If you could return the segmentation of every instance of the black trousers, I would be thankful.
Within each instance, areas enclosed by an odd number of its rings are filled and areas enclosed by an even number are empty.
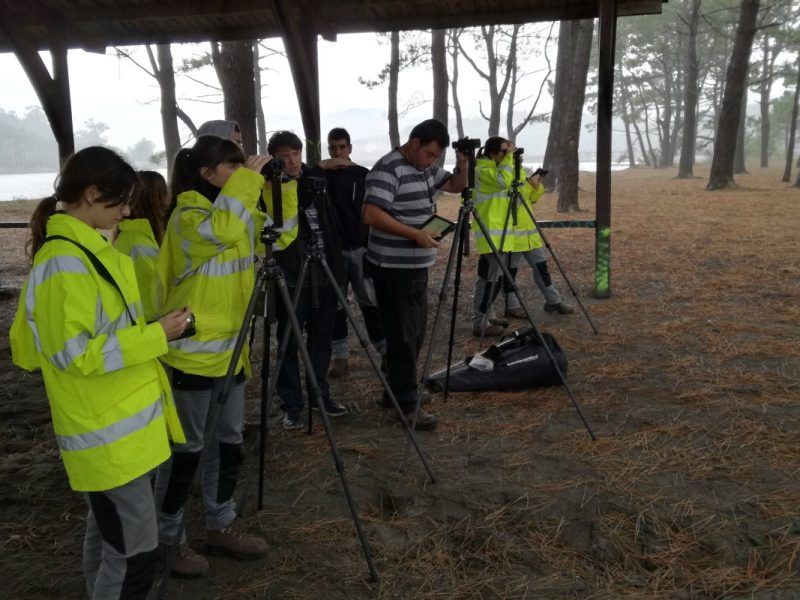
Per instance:
[[[404,269],[379,267],[372,265],[372,275],[375,288],[378,307],[382,321],[387,344],[388,383],[405,413],[415,408],[418,382],[417,377],[417,362],[425,336],[427,320],[427,294],[428,268]]]

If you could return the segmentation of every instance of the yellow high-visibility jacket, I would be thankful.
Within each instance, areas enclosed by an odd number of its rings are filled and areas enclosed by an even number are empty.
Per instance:
[[[52,240],[45,243],[35,255],[32,269],[23,287],[10,335],[13,362],[30,371],[41,369],[52,416],[56,438],[72,489],[79,491],[101,491],[121,486],[151,470],[169,457],[168,433],[177,442],[185,442],[166,375],[157,358],[168,350],[165,332],[159,323],[145,324],[132,261],[112,247],[104,237],[82,221],[65,214],[54,214],[47,222],[47,235],[66,237],[81,244],[97,257],[122,291],[124,300],[117,289],[100,275],[86,254],[68,240]]]
[[[297,186],[297,180],[292,180],[281,183],[281,200],[283,224],[279,230],[280,236],[273,246],[273,251],[283,251],[297,239],[299,230],[299,212]],[[263,189],[263,198],[265,203],[267,214],[259,213],[259,225],[263,226],[265,219],[273,219],[274,213],[271,182],[267,181]],[[263,251],[263,244],[259,243],[258,250]]]
[[[196,318],[196,335],[169,343],[169,352],[161,359],[167,364],[184,372],[209,377],[220,377],[226,374],[233,350],[254,286],[254,258],[257,204],[265,178],[260,174],[243,167],[235,171],[215,199],[209,199],[194,190],[182,193],[177,197],[177,205],[170,218],[157,259],[157,271],[162,314],[188,306]],[[235,372],[243,368],[250,375],[247,344]]]
[[[158,245],[148,219],[125,219],[119,223],[119,232],[113,244],[115,248],[132,259],[134,266],[145,318],[149,321],[157,320],[160,316],[156,302],[156,259],[158,251]]]
[[[510,251],[515,252],[526,252],[541,247],[542,243],[541,237],[528,212],[524,206],[517,205],[517,224],[513,228],[513,234],[510,241]],[[535,204],[544,193],[545,189],[541,182],[535,189],[527,182],[527,175],[524,169],[521,169],[520,177],[520,181],[524,182],[519,188],[522,200],[529,207],[532,213]]]
[[[486,157],[477,158],[475,166],[475,185],[474,204],[479,217],[488,230],[495,247],[502,252],[510,251],[511,244],[511,221],[509,220],[508,228],[502,250],[500,245],[509,205],[508,189],[513,179],[513,155],[509,152],[498,165],[493,158]],[[479,226],[474,219],[471,226],[474,233],[479,254],[486,254],[491,252],[490,246]]]

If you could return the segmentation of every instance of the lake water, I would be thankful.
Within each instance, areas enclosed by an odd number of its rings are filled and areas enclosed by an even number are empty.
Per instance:
[[[19,199],[36,199],[45,197],[53,193],[53,186],[57,173],[30,173],[28,174],[12,174],[0,175],[0,201],[5,201]],[[580,170],[592,172],[596,171],[596,164],[592,162],[581,162]],[[628,164],[612,164],[612,170],[619,170],[627,168]],[[539,165],[525,165],[526,169],[535,168]],[[158,171],[166,177],[166,170],[162,169]],[[453,165],[447,165],[447,169],[452,169]]]

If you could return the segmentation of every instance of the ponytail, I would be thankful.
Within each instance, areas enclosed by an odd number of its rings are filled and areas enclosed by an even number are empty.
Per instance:
[[[29,224],[31,233],[25,245],[27,256],[32,259],[44,242],[46,235],[46,225],[48,218],[56,213],[57,199],[55,194],[41,200],[38,204],[32,216]]]
[[[200,173],[201,168],[213,168],[222,163],[244,163],[244,156],[240,147],[232,141],[212,135],[202,135],[197,140],[193,147],[180,149],[174,159],[170,186],[171,202],[168,215],[173,211],[177,203],[177,196],[186,191],[202,189],[204,181]]]

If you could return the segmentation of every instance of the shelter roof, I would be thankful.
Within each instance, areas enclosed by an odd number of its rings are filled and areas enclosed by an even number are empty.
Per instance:
[[[276,37],[282,34],[272,6],[279,2],[285,12],[302,12],[302,20],[328,40],[340,33],[459,27],[492,24],[588,18],[597,16],[598,0],[248,0],[0,0],[5,25],[24,30],[24,36],[38,49],[45,50],[57,43],[70,47],[102,52],[107,46],[173,42],[189,42]],[[619,16],[660,13],[662,0],[617,0]],[[13,45],[0,27],[0,52],[13,51]]]

